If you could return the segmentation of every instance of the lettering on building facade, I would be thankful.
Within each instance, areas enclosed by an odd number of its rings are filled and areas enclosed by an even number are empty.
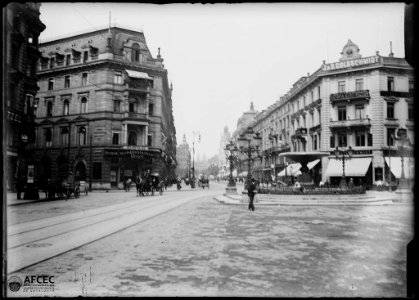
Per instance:
[[[371,64],[378,63],[380,58],[376,56],[372,56],[372,57],[361,58],[357,59],[344,61],[333,63],[323,65],[323,70],[325,71],[329,71],[334,70],[347,68],[354,67]]]

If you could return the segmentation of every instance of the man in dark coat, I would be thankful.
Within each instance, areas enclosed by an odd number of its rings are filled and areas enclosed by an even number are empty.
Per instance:
[[[253,202],[254,202],[254,197],[256,193],[256,187],[255,180],[253,177],[248,187],[248,192],[249,200],[249,210],[254,211],[255,209]]]

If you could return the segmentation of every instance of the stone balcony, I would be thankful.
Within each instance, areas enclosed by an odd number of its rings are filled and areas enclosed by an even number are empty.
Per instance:
[[[331,120],[329,124],[329,127],[334,129],[341,128],[360,127],[364,127],[371,126],[371,123],[370,118],[361,118],[357,119],[339,120]]]
[[[334,105],[338,103],[346,102],[350,102],[356,100],[360,100],[369,101],[370,97],[369,90],[357,90],[359,91],[354,91],[330,94],[330,102]]]
[[[127,120],[142,121],[150,121],[149,115],[146,113],[141,113],[129,112],[125,112],[123,115],[123,119]]]
[[[126,144],[122,146],[122,149],[125,150],[149,150],[149,147],[146,145],[126,145]]]

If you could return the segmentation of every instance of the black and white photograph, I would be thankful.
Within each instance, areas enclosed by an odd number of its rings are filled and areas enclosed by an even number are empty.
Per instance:
[[[418,268],[413,265],[415,248],[415,112],[414,5],[407,2],[321,3],[308,2],[224,3],[56,2],[10,2],[3,4],[3,148],[3,297],[271,297],[320,298],[324,297],[407,298],[418,296],[413,280]]]

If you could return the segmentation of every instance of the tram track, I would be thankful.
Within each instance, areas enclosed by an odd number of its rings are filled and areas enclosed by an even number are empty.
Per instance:
[[[211,196],[212,193],[208,194],[204,194],[179,193],[175,199],[172,195],[165,195],[141,201],[136,200],[125,203],[64,215],[54,217],[46,219],[18,224],[9,227],[8,234],[8,274],[74,249],[117,232],[177,207],[188,202],[202,197]]]
[[[141,209],[145,209],[154,205],[155,198],[151,201],[145,202],[132,201],[134,204],[123,207],[120,207],[115,209],[114,206],[106,207],[99,212],[95,209],[91,209],[85,212],[71,214],[73,216],[65,215],[65,219],[60,221],[60,217],[53,217],[53,222],[47,219],[43,222],[32,221],[27,223],[19,224],[25,226],[20,226],[22,231],[15,232],[9,235],[8,244],[8,248],[12,249],[22,245],[40,241],[44,239],[80,229],[84,227],[120,217],[132,209],[137,207],[136,212]],[[163,203],[161,197],[158,203],[163,204],[167,202],[167,196]],[[78,221],[75,227],[69,225],[73,224]],[[81,216],[73,218],[74,215],[81,215]],[[32,229],[32,225],[36,226]],[[46,222],[48,224],[41,224]],[[132,214],[135,211],[131,211]],[[67,229],[69,226],[71,229]],[[122,205],[114,205],[118,206]]]

